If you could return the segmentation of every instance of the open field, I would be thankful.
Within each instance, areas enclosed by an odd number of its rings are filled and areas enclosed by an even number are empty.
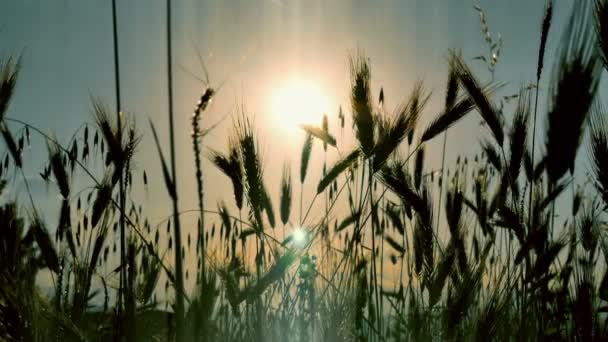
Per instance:
[[[267,162],[275,156],[263,154],[255,119],[243,105],[230,114],[231,127],[219,150],[205,145],[215,126],[207,115],[222,86],[208,84],[190,114],[190,132],[176,130],[172,81],[171,14],[167,13],[168,127],[121,112],[120,87],[116,82],[116,109],[97,97],[91,97],[92,120],[84,123],[67,142],[11,113],[11,101],[26,65],[17,54],[0,58],[0,180],[0,341],[599,341],[608,340],[608,114],[604,108],[601,80],[608,68],[608,0],[579,1],[561,32],[552,26],[554,3],[549,0],[537,29],[538,55],[529,58],[536,71],[532,81],[511,95],[494,75],[500,56],[501,40],[490,33],[482,8],[477,8],[490,54],[472,61],[459,51],[446,49],[446,84],[435,87],[418,80],[402,103],[389,109],[382,86],[375,84],[372,71],[382,69],[360,49],[349,56],[349,100],[335,113],[320,115],[321,123],[297,122],[305,137],[295,165],[288,162],[270,174]],[[452,165],[445,162],[449,130],[471,115],[483,123],[478,144]],[[161,187],[164,197],[151,199],[171,208],[172,216],[153,223],[134,193],[154,186]],[[60,195],[46,200],[58,207],[57,220],[47,220],[30,186],[32,172]],[[195,185],[197,210],[180,211],[179,168],[187,167]],[[214,207],[207,205],[209,168],[209,164],[231,185]],[[155,180],[136,167],[139,154],[155,154],[159,176]],[[301,91],[316,95],[314,87],[302,84],[286,90],[276,105],[283,111]],[[428,144],[438,140],[443,146],[441,169],[427,168]],[[41,171],[24,161],[37,150],[47,154]],[[559,43],[553,65],[545,65],[548,37]],[[176,153],[191,150],[195,167],[176,163]],[[5,195],[15,183],[24,184],[26,196]],[[429,113],[431,97],[443,105],[438,113]],[[271,189],[268,178],[280,174],[280,187]],[[188,134],[189,145],[180,146],[176,137]],[[541,90],[548,99],[547,107],[538,105]],[[323,163],[313,163],[313,154],[323,154]],[[153,144],[141,144],[145,135]]]

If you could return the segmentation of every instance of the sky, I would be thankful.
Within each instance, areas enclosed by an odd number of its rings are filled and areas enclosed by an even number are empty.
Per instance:
[[[284,161],[291,162],[296,180],[304,134],[290,125],[284,113],[276,113],[277,96],[292,84],[309,84],[320,94],[342,152],[354,146],[351,138],[340,136],[336,119],[339,105],[350,118],[348,57],[361,50],[370,58],[374,92],[384,89],[387,109],[391,111],[406,100],[416,81],[421,80],[432,95],[422,120],[423,124],[438,115],[443,103],[449,49],[459,49],[482,80],[490,81],[490,73],[474,57],[488,52],[480,30],[479,15],[473,5],[479,5],[485,12],[492,34],[501,33],[503,43],[495,77],[506,84],[505,92],[516,93],[518,88],[534,81],[541,24],[545,1],[539,0],[400,0],[367,1],[359,0],[235,0],[229,1],[173,0],[173,56],[178,184],[181,211],[196,208],[194,169],[190,133],[190,120],[194,106],[206,88],[203,69],[197,56],[201,55],[209,75],[209,85],[217,89],[217,96],[202,118],[204,128],[220,123],[203,141],[204,151],[225,150],[234,114],[241,109],[254,118],[264,162],[264,174],[269,190],[278,202],[280,172]],[[22,70],[8,116],[21,119],[56,135],[64,143],[83,122],[93,122],[91,96],[102,98],[112,109],[115,101],[111,5],[110,0],[24,0],[5,2],[0,13],[0,50],[2,54],[22,52]],[[154,122],[164,146],[168,146],[166,36],[166,4],[164,0],[118,0],[118,36],[123,112],[133,113],[143,137],[136,159],[134,196],[141,199],[152,222],[157,222],[170,214],[169,198],[163,186],[159,159],[151,138],[148,119]],[[451,166],[459,155],[470,155],[486,132],[478,126],[479,118],[474,114],[450,130],[446,163]],[[229,181],[205,159],[204,170],[207,208],[214,208],[221,198],[231,205],[232,192]],[[47,150],[40,145],[29,150],[26,165],[39,202],[58,196],[56,190],[44,185],[37,174]],[[573,1],[558,0],[548,48],[548,66],[554,52]],[[427,169],[439,169],[441,139],[436,139],[427,146]],[[322,168],[315,167],[309,176],[310,191],[304,195],[305,202],[313,196]],[[325,155],[318,143],[313,151],[313,165],[320,166]],[[140,184],[145,169],[151,184],[145,191]],[[541,114],[544,109],[544,90],[541,86]]]

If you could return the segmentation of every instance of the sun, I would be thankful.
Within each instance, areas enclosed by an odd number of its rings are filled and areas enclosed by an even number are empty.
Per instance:
[[[320,86],[315,82],[303,79],[297,79],[286,82],[275,90],[271,97],[270,109],[274,120],[282,127],[291,131],[298,130],[300,125],[307,124],[320,125],[324,114],[330,113],[330,102]]]

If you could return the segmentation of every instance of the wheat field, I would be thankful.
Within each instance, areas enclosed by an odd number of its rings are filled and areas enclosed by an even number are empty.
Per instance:
[[[372,70],[382,69],[359,48],[348,57],[349,99],[336,113],[323,115],[321,122],[299,125],[305,137],[295,164],[283,162],[279,189],[269,188],[265,164],[273,156],[264,155],[255,119],[243,105],[230,114],[230,131],[219,150],[205,146],[214,127],[207,114],[222,86],[209,84],[189,115],[191,132],[180,132],[174,125],[171,8],[167,1],[168,127],[121,112],[120,83],[116,81],[116,108],[97,97],[91,97],[91,116],[67,142],[11,113],[11,104],[22,70],[29,67],[18,55],[4,55],[0,61],[0,132],[3,140],[0,192],[16,181],[25,183],[28,197],[3,197],[0,206],[0,341],[577,341],[608,341],[608,121],[599,84],[608,67],[608,0],[579,1],[561,32],[552,26],[554,2],[548,0],[537,30],[538,55],[530,60],[536,70],[531,83],[508,95],[493,72],[500,62],[500,39],[495,42],[480,6],[481,29],[491,54],[479,59],[492,76],[486,78],[460,50],[447,50],[445,94],[418,80],[401,105],[388,109],[383,88],[373,83]],[[483,134],[469,156],[459,157],[454,165],[446,163],[447,132],[464,118],[474,116],[483,123]],[[179,211],[180,190],[176,154],[186,149],[193,156],[194,168],[188,170],[196,185],[196,211]],[[58,222],[45,220],[30,190],[28,174],[33,173],[59,192]],[[171,217],[152,223],[131,191],[160,183],[164,197],[156,199],[172,209]],[[206,202],[209,168],[210,164],[231,186],[214,208]],[[139,153],[154,153],[160,177],[153,179],[134,165]],[[428,146],[433,141],[444,146],[440,170],[427,168]],[[34,149],[46,153],[43,170],[34,169],[23,160]],[[545,65],[548,37],[556,36],[558,44],[554,65]],[[442,102],[440,113],[427,113],[431,98]],[[114,63],[119,66],[114,5]],[[189,146],[178,146],[176,135],[189,134]],[[41,273],[50,280],[50,291],[43,291],[39,281]],[[539,92],[546,91],[548,106],[539,108]],[[323,165],[311,162],[314,153],[323,153]],[[343,143],[344,131],[354,138],[355,144]],[[142,146],[142,137],[151,137],[153,145]]]

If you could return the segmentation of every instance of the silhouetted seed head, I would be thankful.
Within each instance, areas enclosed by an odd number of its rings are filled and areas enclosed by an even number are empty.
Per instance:
[[[451,57],[454,68],[460,83],[476,106],[480,114],[490,129],[497,143],[502,146],[504,136],[501,119],[494,106],[489,98],[489,95],[484,88],[480,87],[477,79],[473,76],[472,72],[459,55],[452,53]]]
[[[418,151],[416,155],[415,163],[414,182],[416,189],[420,189],[422,181],[422,177],[424,162],[424,147],[421,147]]]
[[[569,170],[573,172],[576,155],[585,125],[587,115],[590,110],[597,91],[601,74],[601,66],[599,57],[597,53],[594,28],[591,19],[590,6],[586,0],[579,6],[575,6],[564,35],[552,78],[550,111],[547,118],[546,143],[547,156],[546,161],[547,165],[546,169],[550,180],[554,184]]]
[[[355,149],[341,160],[338,161],[323,177],[319,183],[317,187],[317,193],[321,193],[330,185],[335,181],[337,177],[353,165],[359,157],[360,153],[360,149]]]
[[[513,120],[509,134],[510,145],[509,175],[514,187],[520,172],[522,160],[524,156],[526,146],[527,136],[528,119],[530,115],[530,101],[529,92],[525,90],[522,90],[519,97],[519,101]]]
[[[13,57],[5,58],[0,59],[0,120],[1,122],[4,118],[15,88],[20,69],[21,61],[21,57],[18,57],[15,61]]]
[[[243,197],[243,187],[244,187],[240,157],[240,154],[238,150],[238,145],[233,137],[229,141],[229,150],[227,155],[224,155],[216,151],[211,151],[209,158],[221,172],[230,178],[233,186],[233,191],[237,207],[240,211],[242,207]]]
[[[92,212],[92,226],[95,227],[98,223],[104,213],[109,206],[111,202],[112,194],[112,188],[110,175],[107,173],[103,180],[97,189],[97,195],[93,203]],[[85,214],[85,229],[88,222]]]
[[[546,4],[542,23],[541,36],[539,51],[538,63],[537,70],[537,81],[540,80],[544,62],[544,58],[546,46],[547,41],[553,15],[553,0],[548,0]]]
[[[371,73],[369,63],[366,57],[361,52],[357,55],[350,58],[351,86],[351,102],[353,114],[353,122],[356,128],[356,135],[363,152],[369,156],[375,144],[374,140],[375,122],[373,114],[373,108],[371,100]]]
[[[379,170],[388,158],[397,148],[407,135],[410,145],[413,138],[413,133],[419,116],[431,95],[425,93],[422,82],[417,82],[406,104],[399,108],[395,116],[391,118],[381,116],[377,118],[378,122],[377,128],[378,134],[377,142],[372,151],[374,156],[373,163],[373,171],[375,172]]]
[[[590,144],[589,148],[590,152],[590,156],[593,163],[592,166],[595,178],[593,183],[604,201],[605,205],[608,205],[608,124],[602,107],[598,104],[596,104],[593,109],[590,122]]]
[[[281,220],[284,225],[289,221],[290,212],[291,212],[292,195],[291,174],[291,170],[288,164],[284,164],[281,181],[280,204],[280,210]]]
[[[313,140],[311,134],[307,134],[304,142],[301,155],[300,168],[300,183],[303,184],[306,178],[308,167],[309,162],[312,149]]]
[[[49,163],[57,184],[59,188],[61,194],[64,199],[68,199],[69,197],[70,190],[68,174],[62,162],[62,153],[58,146],[51,142],[47,142],[47,148],[49,156]]]
[[[604,67],[608,69],[608,1],[604,0],[595,0],[595,9],[596,29],[600,47],[603,55]]]
[[[327,114],[324,113],[323,115],[322,122],[322,130],[326,136],[331,136],[329,133],[329,127]],[[325,152],[327,149],[327,141],[324,141],[323,146]],[[335,140],[334,138],[333,145],[334,147],[335,145]]]

